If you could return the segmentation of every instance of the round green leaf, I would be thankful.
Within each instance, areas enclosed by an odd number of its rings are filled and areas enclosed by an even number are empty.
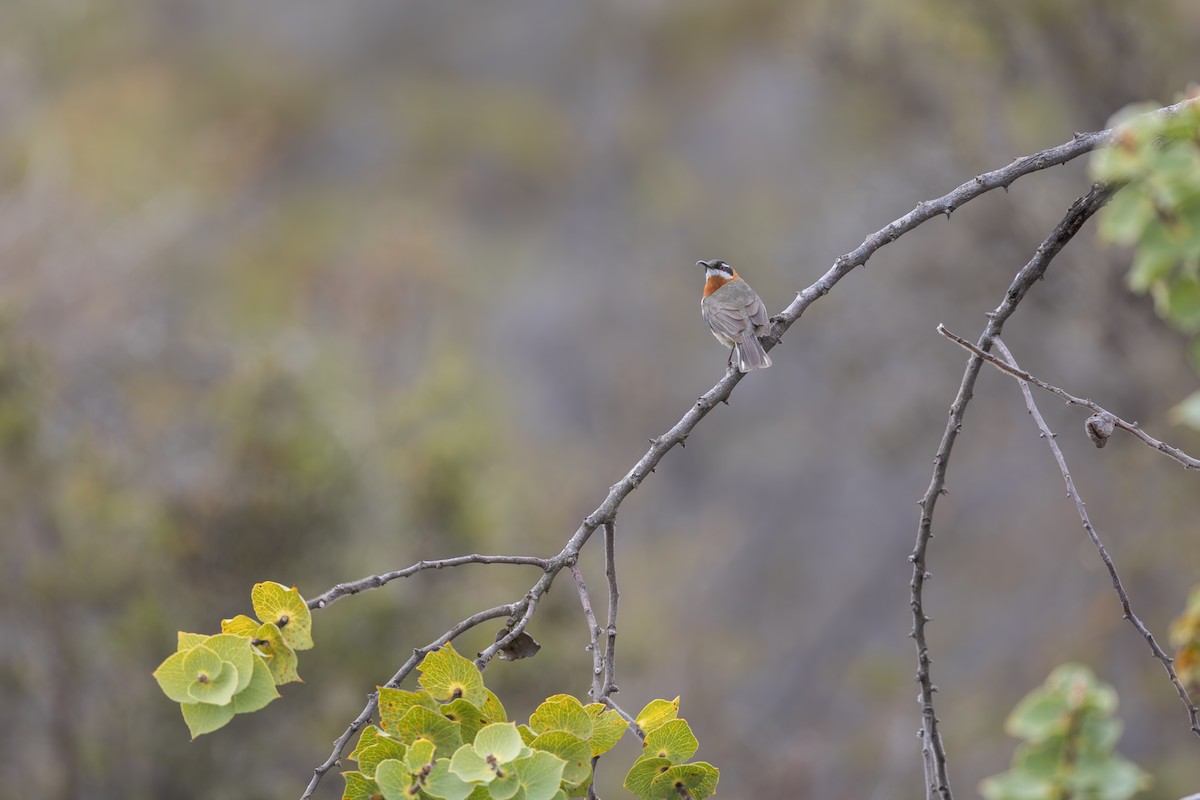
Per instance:
[[[294,650],[304,650],[312,648],[313,642],[311,635],[311,614],[304,600],[295,587],[290,589],[280,584],[272,582],[264,582],[255,585],[252,590],[251,597],[255,613],[262,622],[272,623],[279,627],[285,642]]]
[[[417,682],[440,702],[446,703],[462,697],[478,708],[486,699],[482,675],[474,663],[458,654],[448,642],[438,650],[427,654],[419,666],[421,674]]]
[[[510,766],[502,770],[487,787],[489,793],[493,800],[509,800],[517,795],[522,789],[515,767]]]
[[[180,631],[177,635],[177,651],[189,650],[198,645],[203,643],[209,636],[205,634],[188,633]]]
[[[507,763],[518,757],[524,745],[514,723],[495,723],[484,727],[479,732],[474,740],[473,747],[477,755],[486,760],[490,755],[499,764]]]
[[[403,761],[407,753],[407,748],[403,743],[385,736],[377,736],[372,739],[373,744],[360,750],[358,760],[360,769],[365,775],[374,776],[377,766],[385,760],[392,759]]]
[[[411,773],[416,773],[434,761],[435,744],[428,739],[420,738],[411,743],[405,758],[405,763]]]
[[[419,738],[427,739],[434,744],[437,752],[447,756],[463,744],[459,724],[448,719],[435,711],[419,706],[410,709],[396,724],[394,733],[395,737],[405,742],[412,742]]]
[[[530,729],[539,734],[554,730],[562,730],[586,740],[591,738],[593,728],[592,717],[586,712],[578,699],[567,695],[556,695],[543,702],[530,717]]]
[[[462,780],[449,771],[450,759],[442,758],[437,760],[433,768],[427,777],[423,787],[425,793],[439,800],[464,800],[474,791],[475,785]]]
[[[1058,800],[1061,794],[1053,781],[1020,771],[1014,770],[984,779],[979,786],[980,793],[988,800]]]
[[[245,688],[233,696],[233,706],[235,713],[250,713],[261,709],[280,696],[269,668],[265,659],[254,655],[252,661],[251,679]]]
[[[378,708],[380,719],[380,726],[386,731],[393,731],[401,720],[412,708],[420,706],[436,712],[440,710],[439,705],[429,693],[424,691],[412,692],[400,689],[387,687],[378,687]]]
[[[461,736],[464,742],[473,741],[480,729],[490,722],[485,719],[482,711],[464,698],[460,698],[440,707],[440,711],[447,719],[459,723]]]
[[[568,784],[577,785],[583,783],[591,776],[591,764],[592,749],[589,742],[565,731],[549,731],[538,736],[530,745],[533,750],[549,752],[564,760],[563,778]]]
[[[480,709],[483,715],[484,720],[484,724],[507,721],[506,711],[497,696],[489,689],[485,687],[484,691],[485,695],[485,699]]]
[[[668,759],[672,764],[680,764],[689,760],[695,753],[698,748],[698,741],[685,720],[675,719],[666,722],[649,733],[646,738],[644,746],[644,753],[655,757]]]
[[[239,615],[233,618],[221,620],[221,627],[222,633],[244,636],[251,638],[256,638],[258,630],[261,624],[245,615]]]
[[[1044,741],[1053,736],[1061,735],[1067,730],[1070,721],[1068,701],[1064,693],[1041,688],[1033,691],[1020,701],[1010,714],[1005,723],[1005,731],[1011,736],[1034,742]]]
[[[643,798],[649,798],[652,781],[661,774],[665,773],[672,765],[668,759],[643,756],[636,761],[627,774],[624,783],[624,787],[637,796]]]
[[[616,745],[628,727],[628,723],[614,710],[608,709],[603,703],[592,703],[585,706],[585,711],[592,717],[593,727],[593,733],[591,739],[592,756],[602,755]]]
[[[376,766],[374,782],[387,800],[400,800],[416,796],[409,791],[416,782],[413,774],[405,764],[396,759],[387,759],[382,761]]]
[[[558,791],[566,765],[563,759],[545,751],[536,751],[530,756],[513,762],[521,787],[525,792],[527,800],[551,800]],[[493,796],[495,796],[495,783],[491,788]]]
[[[693,763],[676,765],[655,777],[651,782],[650,797],[663,799],[680,797],[680,789],[686,789],[695,800],[699,800],[714,794],[719,778],[719,770],[706,762],[695,762]]]
[[[342,800],[374,800],[379,797],[380,789],[376,782],[372,779],[358,771],[347,771],[342,773],[346,785]]]
[[[185,658],[183,668],[193,678],[187,689],[192,702],[223,706],[230,703],[239,681],[238,671],[233,664],[223,661],[217,653],[203,645],[191,649]]]
[[[249,684],[252,677],[253,663],[256,657],[251,648],[250,639],[246,637],[222,633],[208,637],[204,642],[204,646],[217,653],[222,661],[233,664],[238,674],[238,682],[235,694],[244,691]]]
[[[492,766],[481,756],[476,752],[472,745],[464,744],[455,751],[448,765],[448,769],[462,780],[467,782],[488,784],[496,778],[496,773]]]
[[[195,702],[188,693],[188,688],[195,677],[186,670],[184,665],[191,648],[174,653],[162,662],[153,674],[163,692],[174,702],[186,703]]]
[[[302,682],[297,671],[298,657],[292,648],[287,645],[279,628],[271,623],[264,623],[257,627],[253,640],[254,645],[267,659],[267,665],[277,686],[292,682]]]
[[[639,727],[647,734],[670,720],[677,718],[679,705],[679,696],[672,701],[657,699],[646,705],[635,719]]]
[[[220,705],[215,705],[204,703],[182,703],[181,707],[182,713],[193,739],[199,736],[216,730],[227,724],[235,714],[232,704]]]

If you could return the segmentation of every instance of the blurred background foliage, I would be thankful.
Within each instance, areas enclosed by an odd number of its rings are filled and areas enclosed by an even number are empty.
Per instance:
[[[35,797],[294,797],[372,688],[418,647],[470,612],[519,597],[535,576],[517,567],[430,572],[317,613],[316,640],[285,700],[194,743],[149,676],[183,630],[215,632],[221,618],[248,611],[252,583],[275,579],[313,596],[338,581],[467,551],[552,554],[616,479],[722,373],[725,357],[699,320],[697,259],[722,257],[738,266],[775,312],[867,233],[981,171],[1095,128],[1130,101],[1169,100],[1200,74],[1200,9],[1191,0],[1031,0],[560,2],[18,0],[0,5],[0,679],[0,769],[7,785]],[[916,506],[964,359],[932,332],[937,321],[969,335],[1088,179],[1082,162],[1023,179],[892,245],[810,311],[775,353],[776,367],[747,381],[623,508],[618,527],[623,612],[619,676],[625,706],[682,694],[704,758],[722,767],[722,796],[921,797],[907,585]],[[1174,692],[1127,625],[1010,380],[984,373],[953,463],[930,554],[933,667],[956,789],[1008,767],[1005,714],[1060,661],[1086,661],[1122,698],[1122,752],[1155,776],[1156,797],[1196,790],[1196,751]],[[1164,412],[1197,386],[1186,347],[1123,282],[1130,253],[1074,241],[1009,325],[1005,338],[1026,369],[1108,406],[1194,453],[1198,434],[1168,427]],[[1141,617],[1161,633],[1200,574],[1194,478],[1125,437],[1099,454],[1082,435],[1082,417],[1046,408]],[[591,679],[577,597],[564,584],[548,597],[531,630],[545,645],[536,660],[492,666],[487,679],[516,717],[552,692],[584,693]],[[600,789],[616,797],[625,767],[600,763]],[[631,763],[638,748],[624,741],[608,760]],[[495,632],[481,629],[459,649],[478,651]],[[339,796],[340,780],[328,778],[319,796]]]

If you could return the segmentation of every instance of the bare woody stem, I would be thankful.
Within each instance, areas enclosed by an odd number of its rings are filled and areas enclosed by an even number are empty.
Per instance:
[[[1063,454],[1034,401],[1028,382],[1023,378],[1017,377],[1028,410],[1044,439],[1051,450],[1062,475],[1069,498],[1073,500],[1084,529],[1107,569],[1123,611],[1123,615],[1146,641],[1154,657],[1161,662],[1189,715],[1191,730],[1200,736],[1200,710],[1191,698],[1175,672],[1172,660],[1162,649],[1152,634],[1132,609],[1128,595],[1113,561],[1099,537],[1086,511],[1086,505],[1075,486]],[[994,345],[1005,360],[1004,367],[1010,367],[1015,372],[1020,372],[1016,362],[1007,348],[999,338],[994,338]]]
[[[916,679],[920,687],[919,696],[922,718],[922,753],[925,770],[927,799],[952,800],[946,757],[933,700],[934,687],[930,670],[931,661],[925,631],[927,621],[923,591],[930,574],[927,570],[927,549],[932,536],[932,518],[937,499],[946,492],[946,474],[950,455],[963,423],[966,408],[973,396],[973,388],[983,363],[982,359],[972,356],[965,369],[934,459],[934,469],[929,486],[919,503],[921,510],[916,541],[909,559],[911,563],[910,602],[913,624],[910,636],[914,639],[918,663]],[[987,351],[1031,286],[1043,275],[1053,259],[1080,229],[1085,221],[1105,203],[1115,191],[1115,187],[1094,186],[1089,192],[1075,202],[1056,228],[1042,243],[1028,263],[1017,273],[1000,305],[993,311],[978,344],[980,350]]]
[[[1161,452],[1179,462],[1187,469],[1200,469],[1200,461],[1181,450],[1165,443],[1145,433],[1138,423],[1126,421],[1093,402],[1073,395],[987,353],[939,324],[936,330],[944,336],[995,367],[1002,372],[1017,380],[1033,384],[1065,400],[1068,404],[1086,408],[1097,414],[1106,415],[1112,419],[1114,426],[1127,431],[1152,448]]]

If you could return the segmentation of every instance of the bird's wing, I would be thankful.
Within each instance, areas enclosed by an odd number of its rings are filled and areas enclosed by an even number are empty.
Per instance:
[[[732,308],[715,304],[710,306],[706,305],[702,307],[704,318],[711,328],[736,342],[743,342],[743,336],[748,327],[744,310],[736,307]]]
[[[753,326],[755,327],[756,333],[769,325],[769,315],[764,303],[758,295],[754,293],[745,308],[746,314]]]

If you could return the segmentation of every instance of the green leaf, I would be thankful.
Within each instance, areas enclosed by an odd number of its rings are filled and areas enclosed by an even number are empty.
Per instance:
[[[262,624],[245,615],[239,615],[233,618],[221,620],[221,629],[222,633],[253,638],[257,638],[257,632]]]
[[[563,778],[565,763],[562,759],[548,752],[535,751],[531,756],[512,762],[527,800],[551,800],[558,791]],[[495,783],[490,791],[495,796]]]
[[[448,764],[448,770],[466,782],[489,784],[496,778],[496,772],[483,756],[479,755],[472,745],[464,744],[455,751]]]
[[[411,708],[396,724],[395,731],[388,731],[404,742],[412,742],[419,738],[427,739],[435,745],[437,752],[447,756],[463,744],[458,723],[451,721],[435,711],[420,706]]]
[[[177,650],[182,651],[189,650],[198,645],[204,643],[202,642],[209,637],[205,634],[188,633],[180,631],[177,635]]]
[[[460,698],[440,707],[440,713],[448,719],[459,723],[461,736],[464,742],[473,741],[479,730],[485,725],[490,724],[485,719],[482,711],[464,698]]]
[[[414,692],[388,687],[377,687],[379,692],[378,703],[378,708],[380,719],[380,727],[387,731],[393,731],[401,719],[414,707],[423,707],[435,712],[440,712],[440,706],[429,693],[424,691]]]
[[[624,783],[624,787],[637,796],[643,798],[649,798],[653,780],[660,775],[668,771],[672,766],[669,759],[643,756],[636,761],[627,773]]]
[[[1147,225],[1157,219],[1154,205],[1142,186],[1135,184],[1122,188],[1100,212],[1098,234],[1103,240],[1117,244],[1126,245],[1138,244]]]
[[[251,597],[255,612],[261,622],[269,622],[278,626],[287,645],[294,650],[305,650],[313,647],[311,613],[295,586],[290,589],[280,584],[272,582],[264,582],[255,585],[252,590]]]
[[[1136,293],[1144,293],[1149,290],[1160,281],[1168,277],[1178,263],[1177,255],[1173,249],[1142,246],[1138,248],[1128,275],[1129,288]]]
[[[386,737],[387,735],[374,725],[368,725],[362,732],[355,747],[347,757],[352,760],[357,760],[359,753],[374,745],[380,737]]]
[[[1053,781],[1015,770],[984,779],[979,786],[979,790],[986,800],[1058,800],[1061,796]]]
[[[374,776],[378,765],[387,759],[394,759],[402,762],[407,754],[407,747],[403,743],[385,736],[374,736],[371,745],[365,748],[360,746],[358,759],[360,770],[365,775]]]
[[[719,778],[719,770],[706,762],[692,762],[694,763],[676,765],[655,777],[651,782],[650,796],[654,798],[679,798],[681,789],[686,789],[695,800],[699,800],[714,794]]]
[[[543,751],[551,753],[565,761],[562,779],[575,786],[584,782],[591,776],[590,760],[592,755],[591,743],[567,732],[560,731],[549,731],[538,736],[529,746],[535,751]]]
[[[343,800],[374,800],[380,796],[380,788],[374,780],[357,771],[348,771],[341,773],[346,783]]]
[[[555,695],[539,705],[530,718],[530,729],[539,734],[554,730],[562,730],[586,740],[591,738],[593,728],[592,717],[586,712],[578,699],[568,695]]]
[[[518,733],[520,734],[524,744],[528,745],[539,735],[536,733],[527,725],[522,724],[517,726]]]
[[[1068,786],[1071,791],[1079,796],[1093,798],[1097,800],[1127,800],[1150,786],[1151,778],[1133,763],[1116,754],[1110,754],[1101,759],[1080,760],[1069,774]]]
[[[208,637],[204,642],[204,646],[215,652],[220,657],[221,661],[232,664],[238,673],[238,680],[235,693],[239,693],[246,689],[252,679],[253,663],[256,657],[251,647],[249,638],[241,636],[222,633]]]
[[[267,665],[277,686],[292,682],[302,682],[297,671],[298,657],[292,648],[287,645],[279,628],[272,623],[262,623],[256,630],[254,640],[255,646],[267,659]]]
[[[1165,295],[1163,305],[1164,316],[1180,329],[1190,333],[1200,330],[1200,279],[1189,275],[1183,275],[1178,277],[1165,287]]]
[[[166,696],[175,702],[186,703],[195,702],[187,691],[195,676],[187,671],[184,664],[192,648],[176,652],[163,661],[154,672],[153,676]]]
[[[494,778],[487,788],[490,795],[494,800],[512,800],[522,789],[515,767],[510,767]]]
[[[474,662],[459,655],[448,642],[438,650],[427,654],[419,666],[421,674],[417,682],[440,702],[446,703],[462,697],[476,707],[480,706],[486,698],[482,675]]]
[[[504,764],[518,758],[524,746],[521,737],[513,723],[496,723],[483,727],[474,739],[473,748],[476,754],[486,760],[490,756],[494,758],[497,763]]]
[[[404,760],[406,765],[413,774],[420,772],[422,768],[430,764],[434,761],[435,746],[433,742],[427,739],[417,739],[412,743]]]
[[[485,700],[480,708],[483,714],[485,723],[492,723],[508,721],[505,709],[496,695],[489,689],[485,687],[484,691],[485,695]]]
[[[667,759],[673,764],[680,764],[689,760],[695,753],[698,748],[698,741],[685,720],[681,719],[673,719],[663,724],[648,734],[643,749],[646,754]]]
[[[608,709],[603,703],[593,703],[585,706],[585,711],[592,717],[593,727],[593,733],[590,740],[592,752],[592,756],[600,756],[607,752],[618,743],[628,727],[628,723],[614,710]]]
[[[679,705],[679,696],[672,701],[657,699],[646,705],[635,719],[639,727],[647,734],[669,721],[677,718]]]
[[[188,694],[192,702],[223,706],[230,704],[239,682],[238,670],[232,663],[223,661],[218,654],[204,645],[200,645],[188,652],[183,665],[184,671],[193,677],[188,687]]]
[[[417,795],[409,793],[410,788],[416,783],[413,772],[402,761],[395,759],[387,759],[382,761],[376,766],[374,782],[387,800],[401,800]]]
[[[1070,722],[1069,709],[1066,696],[1062,693],[1041,688],[1033,691],[1020,701],[1010,714],[1005,724],[1005,731],[1011,736],[1034,742],[1039,742],[1066,732]]]
[[[449,771],[450,759],[440,758],[436,763],[426,779],[423,789],[426,794],[439,800],[465,800],[476,787],[472,784],[464,781]]]
[[[265,658],[253,655],[252,662],[251,678],[245,689],[234,695],[233,700],[233,706],[235,713],[250,713],[261,709],[280,696]]]
[[[181,707],[182,713],[193,739],[199,736],[216,730],[227,724],[233,717],[235,713],[232,704],[222,705],[215,705],[204,703],[182,703]]]

